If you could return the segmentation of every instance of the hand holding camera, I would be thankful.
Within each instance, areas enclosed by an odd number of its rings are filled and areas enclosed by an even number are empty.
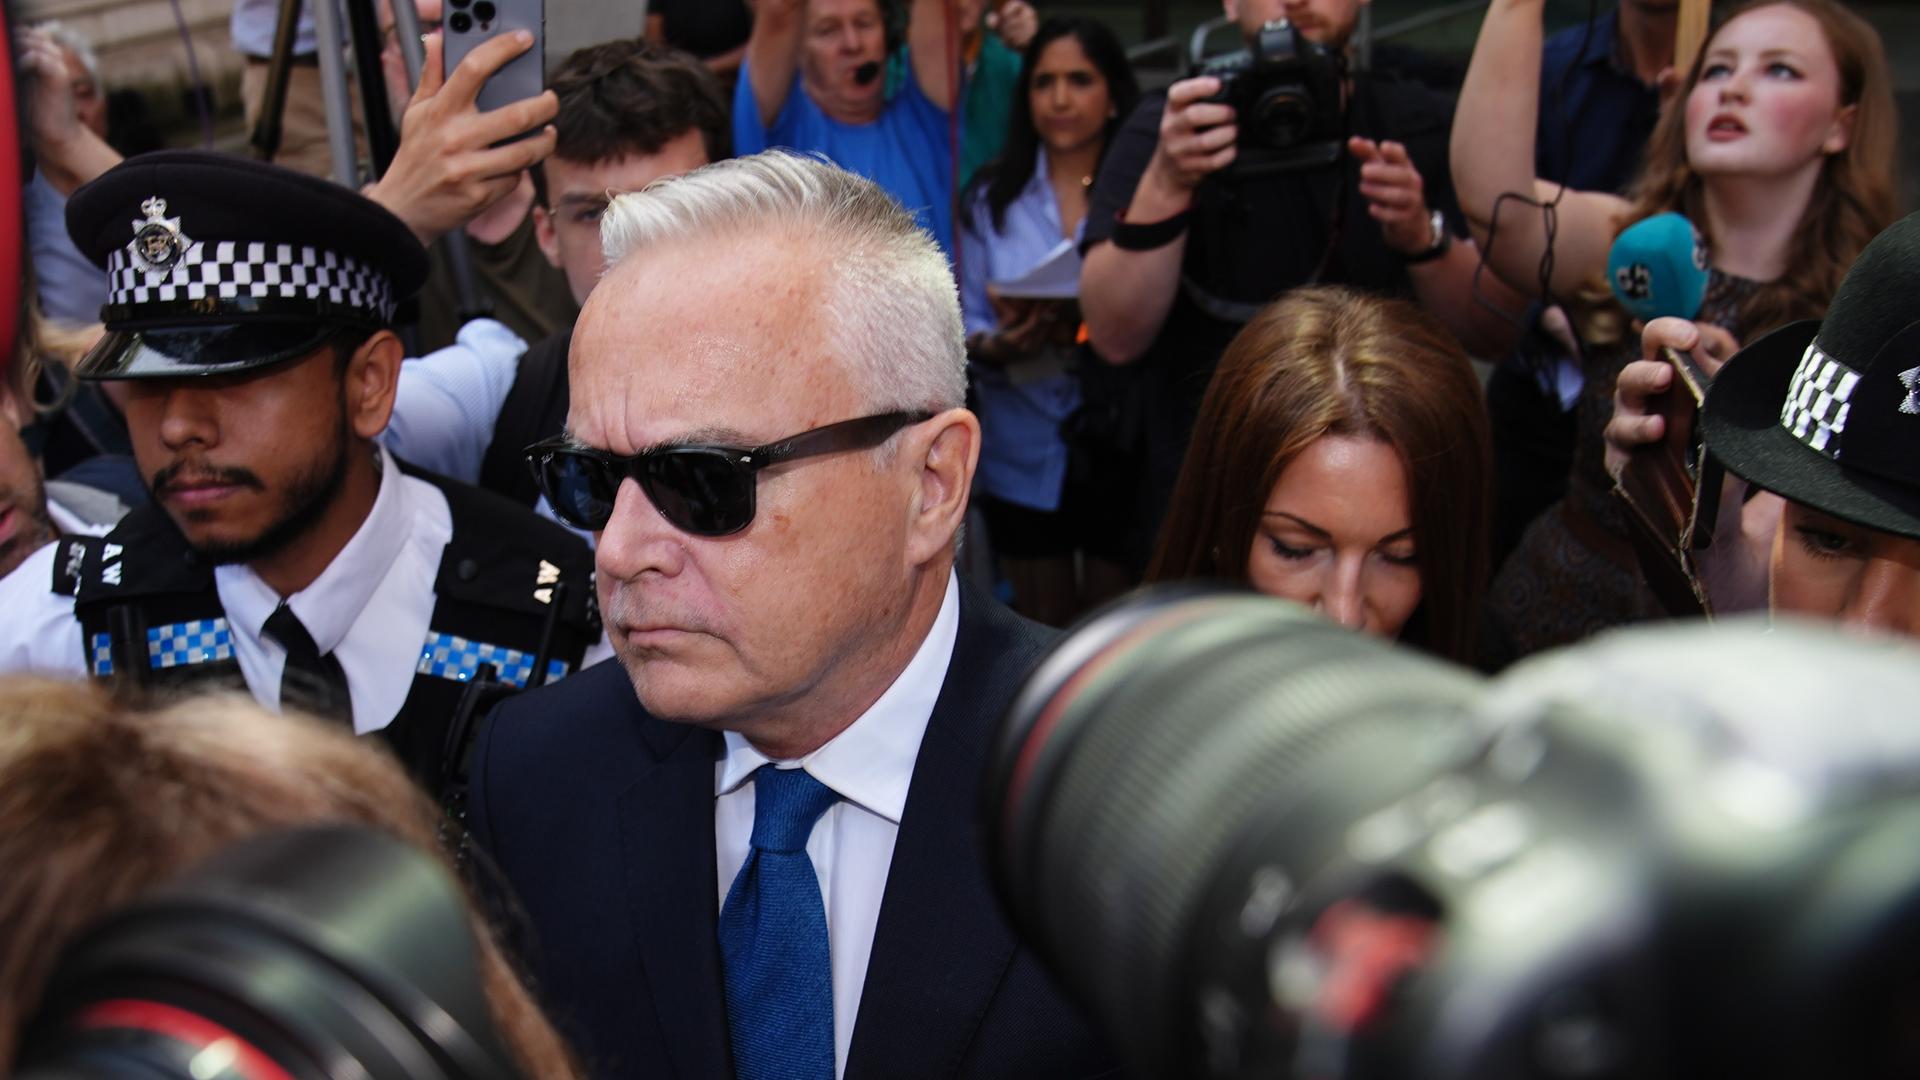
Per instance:
[[[1144,181],[1156,183],[1166,190],[1188,195],[1206,177],[1230,165],[1237,154],[1238,129],[1233,106],[1217,102],[1221,81],[1208,75],[1175,82],[1169,89],[1156,150]]]

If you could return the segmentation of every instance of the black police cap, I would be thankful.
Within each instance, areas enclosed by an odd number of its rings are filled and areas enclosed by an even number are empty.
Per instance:
[[[127,160],[76,191],[67,204],[67,229],[80,250],[109,273],[109,297],[100,314],[109,333],[81,360],[76,373],[94,379],[182,377],[245,371],[306,355],[346,328],[373,331],[389,324],[396,304],[418,290],[427,275],[427,254],[405,224],[381,206],[347,188],[284,168],[229,155],[197,151],[159,151]]]
[[[1763,488],[1852,523],[1920,540],[1920,213],[1896,222],[1870,242],[1850,269],[1821,322],[1795,322],[1766,335],[1736,354],[1715,377],[1702,413],[1702,432],[1707,449],[1732,471]]]

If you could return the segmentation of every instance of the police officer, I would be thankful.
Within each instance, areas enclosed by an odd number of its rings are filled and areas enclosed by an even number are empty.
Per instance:
[[[139,686],[181,686],[240,679],[266,706],[299,707],[385,736],[420,781],[437,788],[449,762],[448,733],[470,683],[488,665],[499,682],[517,688],[574,670],[596,634],[588,548],[573,534],[498,496],[411,469],[376,444],[391,412],[404,347],[388,327],[396,304],[420,288],[428,266],[423,248],[400,219],[352,191],[281,168],[211,153],[166,151],[128,160],[77,191],[67,221],[78,247],[109,273],[106,334],[76,369],[82,379],[117,380],[139,468],[154,498],[102,538],[73,538],[41,550],[7,585],[36,579],[41,590],[25,603],[6,595],[7,625],[0,629],[0,669],[72,670]]]

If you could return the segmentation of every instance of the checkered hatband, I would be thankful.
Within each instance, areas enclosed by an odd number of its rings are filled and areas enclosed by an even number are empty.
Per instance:
[[[110,253],[107,266],[110,290],[106,308],[110,321],[138,319],[155,311],[155,307],[177,305],[202,316],[226,311],[252,313],[274,306],[298,314],[356,315],[368,321],[389,322],[395,308],[392,286],[385,275],[347,256],[309,246],[239,241],[195,242],[171,265],[150,270],[137,256],[134,243]]]
[[[147,630],[147,651],[150,668],[161,670],[182,666],[231,660],[234,656],[232,633],[228,622],[224,617],[161,625]],[[95,676],[113,675],[111,635],[98,632],[89,643],[89,657]]]
[[[1840,459],[1841,443],[1850,410],[1849,398],[1860,382],[1860,375],[1847,365],[1823,352],[1816,341],[1808,346],[1790,384],[1781,415],[1781,425],[1802,444],[1832,459]]]
[[[416,673],[460,681],[469,681],[476,675],[481,664],[492,664],[496,670],[498,681],[525,690],[537,659],[532,653],[431,630],[423,645]],[[564,661],[551,660],[548,666],[547,682],[553,682],[567,674],[568,666]]]

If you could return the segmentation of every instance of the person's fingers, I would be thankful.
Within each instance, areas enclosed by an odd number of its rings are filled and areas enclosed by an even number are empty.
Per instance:
[[[1236,141],[1237,137],[1237,126],[1232,124],[1223,124],[1194,133],[1181,141],[1180,155],[1211,153]]]
[[[1659,443],[1664,438],[1666,431],[1665,418],[1656,414],[1617,416],[1609,422],[1603,433],[1606,441],[1622,449],[1630,449]]]
[[[1616,415],[1644,412],[1647,401],[1652,397],[1665,392],[1672,387],[1673,370],[1666,362],[1655,360],[1636,360],[1625,365],[1616,381]]]
[[[1362,184],[1359,191],[1372,207],[1411,215],[1421,201],[1419,194],[1401,185],[1376,185]]]
[[[1380,143],[1380,151],[1382,159],[1391,164],[1412,168],[1411,161],[1404,145],[1394,141],[1388,140]]]
[[[423,36],[423,58],[419,79],[412,100],[416,102],[424,101],[438,93],[445,80],[443,69],[444,57],[444,42],[442,34],[436,31]]]
[[[1348,140],[1347,147],[1348,152],[1361,162],[1363,169],[1378,158],[1379,153],[1377,145],[1372,140],[1358,136],[1353,136]]]
[[[1232,123],[1236,120],[1234,109],[1228,105],[1216,103],[1204,102],[1190,105],[1176,113],[1173,119],[1174,129],[1201,130]]]
[[[487,79],[533,45],[533,35],[525,30],[516,30],[511,34],[501,35],[484,42],[465,57],[446,78],[444,91],[460,103],[475,101]]]
[[[1671,348],[1677,351],[1692,351],[1699,345],[1701,338],[1700,329],[1692,321],[1673,317],[1662,317],[1649,321],[1641,333],[1642,356],[1648,360],[1658,360],[1661,348]]]
[[[1739,350],[1739,344],[1732,334],[1718,326],[1710,324],[1693,324],[1699,333],[1700,347],[1696,352],[1696,359],[1710,376]]]
[[[557,115],[558,108],[557,95],[549,89],[537,95],[478,114],[469,133],[472,145],[485,146],[510,138],[545,124]]]
[[[1195,166],[1195,171],[1206,173],[1216,172],[1229,166],[1235,159],[1237,155],[1237,141],[1214,154],[1207,157]]]
[[[1176,110],[1187,106],[1218,93],[1220,89],[1220,82],[1216,77],[1202,76],[1175,82],[1169,87],[1167,103],[1170,110]]]
[[[490,177],[513,176],[543,160],[552,153],[557,137],[555,129],[550,125],[524,138],[476,153],[472,158],[474,174]]]

